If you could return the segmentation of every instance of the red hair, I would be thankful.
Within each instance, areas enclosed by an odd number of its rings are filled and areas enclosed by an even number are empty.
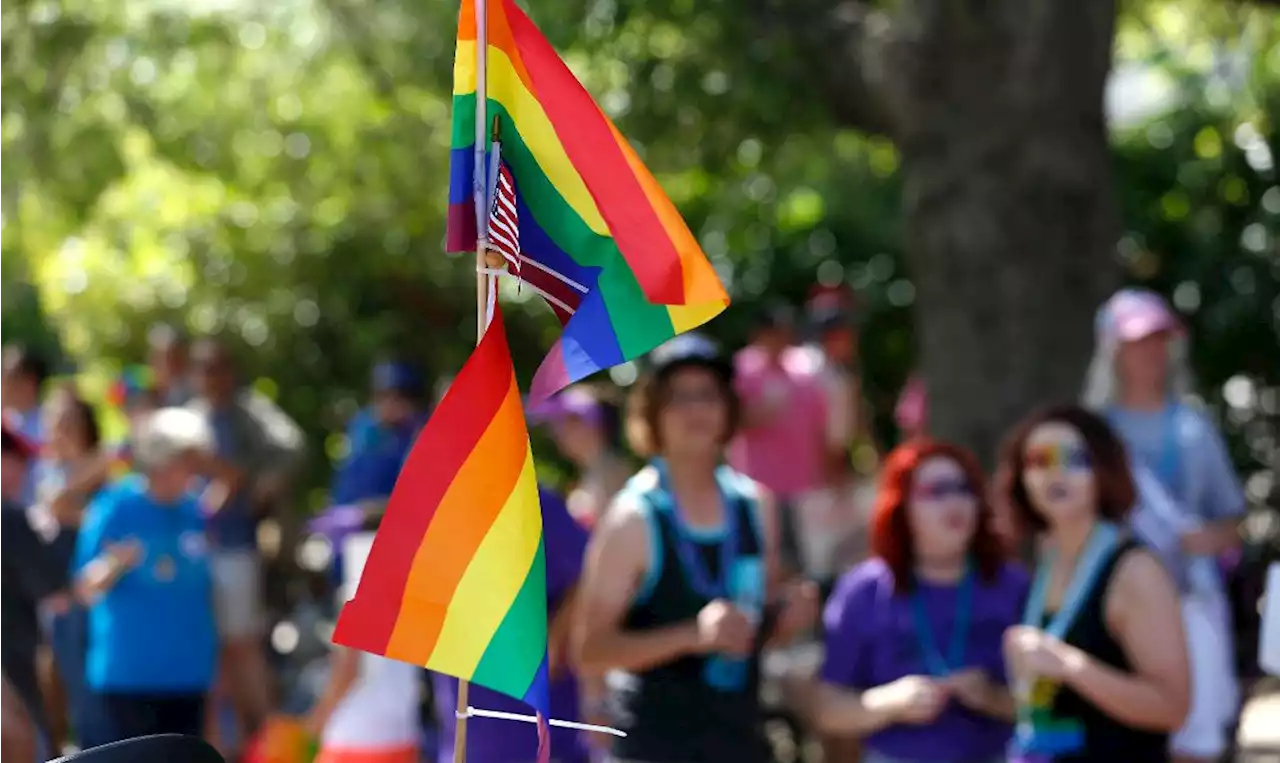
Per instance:
[[[883,468],[871,522],[870,544],[872,552],[886,563],[893,573],[897,592],[910,590],[914,575],[914,544],[907,518],[907,510],[915,471],[927,460],[937,457],[950,458],[961,467],[978,504],[978,519],[969,547],[969,553],[981,576],[988,580],[994,579],[1006,557],[1005,548],[992,528],[992,512],[988,501],[984,475],[976,459],[968,451],[953,444],[921,438],[913,439],[894,449],[887,458]]]

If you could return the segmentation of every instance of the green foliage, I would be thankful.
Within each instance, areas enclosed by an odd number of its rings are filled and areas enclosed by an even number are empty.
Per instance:
[[[471,264],[441,254],[446,193],[454,6],[398,0],[296,0],[274,4],[15,0],[3,7],[4,337],[60,345],[90,373],[90,390],[105,388],[105,374],[142,356],[145,328],[156,319],[180,320],[195,332],[226,331],[240,337],[248,375],[279,398],[318,443],[309,484],[323,486],[341,425],[362,398],[371,361],[389,349],[415,356],[438,374],[452,373],[466,357],[474,332]],[[896,151],[891,143],[841,128],[813,75],[815,54],[780,35],[757,38],[760,3],[724,0],[711,3],[538,0],[531,13],[648,160],[733,288],[736,306],[712,328],[729,342],[742,340],[750,313],[764,298],[802,299],[815,280],[852,283],[862,304],[868,394],[884,415],[914,361],[909,316],[915,292],[901,262]],[[1190,305],[1194,289],[1199,373],[1215,391],[1234,375],[1250,376],[1276,406],[1277,344],[1275,245],[1280,204],[1274,168],[1280,35],[1274,14],[1193,0],[1153,0],[1131,7],[1120,29],[1118,58],[1157,65],[1185,102],[1166,117],[1117,135],[1116,150],[1132,272]],[[504,300],[519,372],[527,379],[556,331],[549,313],[526,292]],[[1235,48],[1253,51],[1236,90],[1215,85],[1212,51]],[[1242,463],[1266,455],[1240,439]],[[1269,147],[1272,167],[1257,165],[1258,141]]]

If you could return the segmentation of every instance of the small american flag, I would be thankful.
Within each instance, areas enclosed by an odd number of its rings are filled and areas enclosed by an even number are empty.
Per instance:
[[[519,224],[515,190],[513,177],[506,163],[502,162],[499,166],[497,181],[495,187],[493,204],[488,221],[488,241],[490,248],[501,254],[509,265],[512,272],[519,276],[521,269]]]

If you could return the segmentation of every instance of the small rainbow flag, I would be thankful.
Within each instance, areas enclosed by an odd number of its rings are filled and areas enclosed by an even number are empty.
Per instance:
[[[545,558],[540,503],[525,418],[500,313],[496,315],[478,346],[419,435],[403,467],[370,550],[355,596],[341,611],[333,637],[337,643],[455,676],[520,699],[549,719]]]
[[[106,402],[110,405],[117,408],[125,408],[132,397],[138,394],[151,390],[154,385],[154,377],[150,368],[142,365],[131,365],[123,368],[120,374],[107,391]]]
[[[510,169],[516,192],[522,281],[543,292],[564,324],[563,335],[539,367],[529,399],[533,407],[567,384],[646,353],[673,336],[703,324],[724,310],[730,300],[704,253],[676,209],[628,143],[569,70],[546,39],[513,0],[489,0],[487,8],[487,119],[498,118],[502,160]],[[477,235],[473,192],[476,106],[476,32],[474,0],[462,0],[454,72],[453,123],[447,249],[451,252],[475,251]]]

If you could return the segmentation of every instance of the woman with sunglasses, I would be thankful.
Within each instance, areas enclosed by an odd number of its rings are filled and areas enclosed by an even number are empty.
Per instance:
[[[1076,406],[1060,406],[1035,413],[1017,426],[1004,452],[1008,500],[1021,527],[1039,536],[1036,574],[1021,625],[1009,630],[1004,644],[1018,699],[1017,725],[1011,760],[1020,763],[1082,763],[1099,760],[1150,763],[1169,761],[1169,734],[1183,723],[1189,704],[1188,657],[1177,590],[1164,565],[1121,524],[1135,501],[1135,488],[1123,446],[1102,419]]]
[[[769,601],[776,592],[779,548],[774,502],[754,481],[723,465],[724,449],[733,433],[738,411],[732,368],[709,339],[686,333],[651,353],[652,370],[635,391],[628,424],[636,449],[653,457],[615,500],[590,538],[575,640],[578,666],[587,676],[610,673],[612,723],[629,734],[613,742],[612,754],[619,760],[652,763],[765,763],[773,759],[764,735],[759,683],[759,656],[765,641],[785,639],[807,625],[816,609],[816,591],[812,585],[794,586],[775,608]]]
[[[817,725],[830,734],[865,735],[862,763],[973,763],[1002,760],[1012,729],[1013,701],[1006,687],[1001,645],[1004,631],[1017,622],[1029,582],[1023,570],[1005,561],[1002,546],[991,530],[982,473],[972,456],[956,446],[927,440],[913,440],[893,451],[886,460],[873,519],[871,542],[874,557],[844,575],[828,603],[825,614],[827,653],[812,715]]]

